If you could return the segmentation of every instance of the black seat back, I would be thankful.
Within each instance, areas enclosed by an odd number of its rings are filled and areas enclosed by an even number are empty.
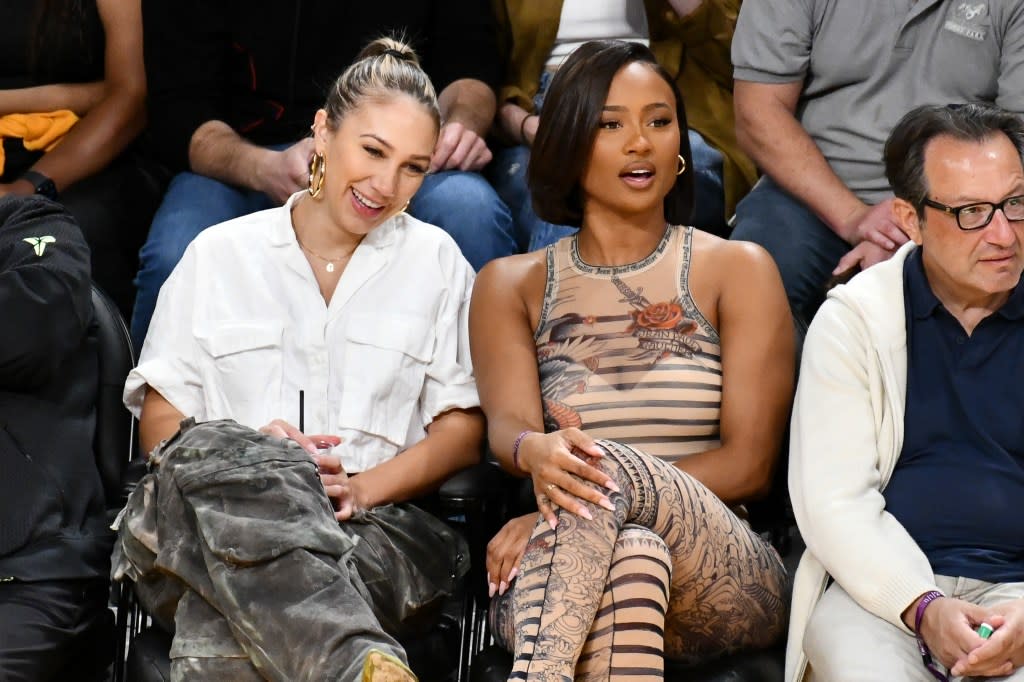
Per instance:
[[[99,364],[99,379],[96,403],[96,426],[94,438],[94,450],[103,485],[107,509],[119,508],[123,504],[122,481],[123,472],[130,459],[134,437],[134,423],[131,413],[123,406],[122,393],[127,375],[134,365],[132,345],[128,329],[116,306],[100,289],[92,285],[93,320]]]

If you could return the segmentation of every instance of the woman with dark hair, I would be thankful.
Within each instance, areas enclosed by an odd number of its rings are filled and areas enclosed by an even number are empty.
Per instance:
[[[90,248],[93,279],[112,296],[124,314],[130,313],[134,293],[132,282],[137,266],[137,254],[162,191],[167,174],[132,150],[132,144],[144,127],[146,84],[143,62],[141,0],[11,0],[5,2],[0,30],[0,136],[3,140],[3,152],[0,156],[0,194],[39,194],[61,202],[78,221]]]
[[[550,79],[575,48],[589,40],[624,40],[647,45],[686,96],[690,127],[687,134],[693,155],[691,169],[697,199],[693,218],[686,223],[721,236],[730,233],[726,221],[757,178],[756,167],[737,145],[733,121],[731,43],[741,0],[575,0],[498,0],[492,3],[498,16],[507,62],[504,79],[498,93],[497,127],[506,146],[497,148],[487,175],[512,214],[521,251],[534,251],[575,232],[571,226],[552,224],[538,218],[533,209],[525,175]]]
[[[679,92],[647,48],[633,43],[601,41],[583,44],[555,75],[542,113],[528,173],[538,212],[546,220],[577,225],[581,230],[542,251],[501,259],[485,267],[476,281],[470,315],[471,347],[492,450],[507,469],[531,477],[539,512],[510,521],[489,544],[487,566],[492,591],[503,593],[491,606],[497,638],[515,652],[515,679],[650,679],[661,674],[664,657],[695,662],[741,648],[769,646],[781,636],[785,623],[788,580],[777,553],[742,521],[742,504],[766,492],[791,402],[793,375],[792,323],[780,279],[772,260],[757,246],[723,240],[684,225],[692,212],[693,193],[685,114]]]

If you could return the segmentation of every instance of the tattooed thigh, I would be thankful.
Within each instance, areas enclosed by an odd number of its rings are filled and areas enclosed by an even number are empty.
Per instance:
[[[690,529],[692,551],[686,554],[673,554],[673,576],[666,625],[666,652],[672,658],[682,660],[698,660],[744,648],[768,646],[782,636],[786,622],[789,584],[788,579],[777,553],[719,500],[717,505],[704,504],[687,512],[699,521]],[[698,496],[690,498],[707,502],[706,497]]]

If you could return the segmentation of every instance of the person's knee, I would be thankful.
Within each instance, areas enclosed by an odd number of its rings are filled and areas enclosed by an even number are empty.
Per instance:
[[[190,173],[182,173],[175,177],[153,219],[147,239],[140,252],[140,267],[143,279],[152,278],[161,284],[175,267],[190,243],[205,229],[210,226],[241,214],[235,205],[241,198],[230,196],[239,192],[214,180]],[[201,202],[189,199],[196,196],[203,196]],[[145,286],[144,280],[139,286]]]
[[[413,213],[421,219],[440,226],[450,233],[457,231],[472,233],[481,223],[506,224],[511,222],[510,212],[491,185],[478,173],[455,171],[446,171],[431,177],[412,200]]]
[[[803,642],[804,651],[813,670],[813,678],[819,680],[849,680],[853,682],[887,679],[913,679],[907,677],[907,670],[916,670],[920,665],[913,638],[886,621],[864,610],[844,591],[834,584],[817,604],[808,622]],[[864,656],[867,651],[872,652],[870,657]]]
[[[632,558],[636,558],[661,565],[670,573],[672,564],[672,557],[671,552],[665,540],[656,533],[645,527],[633,525],[625,525],[617,537],[613,547],[612,563]]]
[[[514,254],[518,249],[514,236],[511,213],[492,186],[479,173],[448,171],[428,177],[423,186],[412,200],[410,211],[416,218],[439,227],[452,236],[471,265],[477,271],[493,259]]]

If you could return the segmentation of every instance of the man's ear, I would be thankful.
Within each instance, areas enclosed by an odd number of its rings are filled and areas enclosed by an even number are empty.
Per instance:
[[[905,200],[896,197],[893,202],[892,210],[895,221],[911,240],[919,246],[922,244],[921,223],[917,210],[914,206]]]

